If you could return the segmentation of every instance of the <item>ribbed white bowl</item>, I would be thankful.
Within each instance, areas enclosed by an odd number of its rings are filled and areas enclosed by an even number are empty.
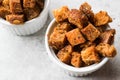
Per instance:
[[[53,29],[57,23],[56,24],[55,19],[53,20],[52,21],[49,25],[46,32],[45,37],[45,44],[48,55],[51,60],[56,64],[66,73],[71,76],[83,76],[91,73],[97,70],[103,66],[108,60],[108,58],[103,58],[101,62],[96,64],[91,65],[86,67],[76,68],[65,64],[60,61],[56,56],[56,55],[51,47],[49,46],[48,41],[49,37],[53,30]]]
[[[43,10],[38,17],[24,23],[25,24],[16,25],[12,24],[5,20],[1,18],[0,19],[0,24],[9,31],[16,35],[29,35],[34,33],[41,29],[44,25],[47,19],[48,15],[49,6],[50,0],[45,0],[44,9]]]

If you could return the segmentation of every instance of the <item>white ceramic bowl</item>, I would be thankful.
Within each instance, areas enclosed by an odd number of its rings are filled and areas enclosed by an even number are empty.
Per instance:
[[[9,31],[11,31],[13,34],[18,35],[29,35],[34,33],[41,29],[44,25],[47,19],[48,15],[49,6],[50,0],[45,0],[44,7],[44,8],[38,17],[35,18],[31,20],[27,21],[23,24],[17,25],[12,24],[5,20],[1,18],[0,19],[0,24]]]
[[[85,67],[77,68],[67,65],[63,63],[59,60],[51,47],[49,46],[48,41],[49,37],[53,30],[53,29],[57,23],[56,23],[55,19],[53,20],[52,21],[49,25],[46,32],[45,37],[45,44],[48,55],[52,61],[60,67],[61,67],[62,70],[69,75],[74,76],[83,76],[91,73],[97,70],[103,66],[108,60],[108,58],[104,58],[100,63],[95,64]]]

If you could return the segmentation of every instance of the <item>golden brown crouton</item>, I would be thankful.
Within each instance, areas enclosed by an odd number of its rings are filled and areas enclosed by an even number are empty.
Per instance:
[[[84,43],[86,41],[82,35],[79,29],[80,28],[75,28],[77,29],[74,29],[66,33],[66,35],[67,39],[72,46],[73,46]]]
[[[55,33],[56,31],[62,33],[60,34],[65,33],[72,29],[72,28],[68,22],[64,22],[57,24],[57,25],[54,29]]]
[[[53,12],[54,16],[56,20],[56,22],[59,22],[67,20],[68,16],[69,10],[67,6],[64,6],[59,9],[55,9]]]
[[[3,0],[2,3],[3,6],[8,9],[10,8],[9,5],[9,0]]]
[[[6,15],[10,14],[10,11],[4,7],[2,6],[0,6],[0,17],[5,19]]]
[[[85,14],[86,14],[86,15],[91,23],[95,22],[94,21],[94,14],[92,10],[91,11],[91,6],[86,2],[84,3],[80,6],[80,10]]]
[[[72,46],[70,45],[68,45],[66,46],[59,51],[57,55],[58,58],[63,62],[67,64],[70,64],[71,59],[72,55],[71,57],[72,50]]]
[[[24,13],[26,17],[27,20],[30,20],[38,16],[39,16],[40,12],[39,7],[37,5],[33,8],[26,8],[24,9]]]
[[[21,1],[19,0],[9,0],[9,4],[11,13],[19,13],[23,12],[21,4]]]
[[[106,11],[100,11],[99,13],[95,14],[94,18],[95,17],[94,25],[97,26],[105,25],[109,23],[110,22],[112,22],[112,18],[110,17]]]
[[[36,4],[36,1],[34,0],[23,0],[23,7],[26,8],[34,8]]]
[[[96,46],[96,51],[97,49],[98,53],[105,57],[114,57],[116,54],[116,50],[114,46],[112,45],[110,45],[106,43],[100,43],[100,44]]]
[[[85,48],[89,47],[93,45],[96,45],[96,43],[93,43],[89,41],[86,42],[82,44],[80,44],[80,48]]]
[[[58,50],[62,49],[64,46],[66,42],[66,38],[65,34],[62,34],[58,32],[53,32],[50,37],[49,41],[49,45]]]
[[[100,59],[98,55],[95,50],[95,46],[91,46],[81,51],[81,56],[84,63],[88,65],[93,64],[101,61],[100,60]]]
[[[75,25],[79,28],[81,29],[82,28],[87,25],[88,21],[88,18],[87,17],[83,12],[76,9],[72,9],[69,13],[68,19],[70,23],[74,24]]]
[[[88,25],[88,26],[81,30],[81,31],[86,37],[89,41],[93,42],[100,34],[100,32],[91,24]]]
[[[61,23],[57,24],[58,25],[54,28],[53,32],[50,37],[49,42],[52,47],[58,50],[64,47],[65,44],[67,40],[66,39],[65,33],[69,31],[71,28],[70,24],[66,22]]]
[[[105,43],[112,44],[114,41],[115,29],[112,29],[108,30],[104,31],[106,32],[101,33],[99,38],[101,43]]]
[[[24,22],[24,15],[12,14],[8,15],[6,15],[6,20],[13,24],[23,24]]]
[[[72,52],[72,56],[71,63],[74,67],[81,67],[82,65],[82,63],[81,54],[77,52]]]

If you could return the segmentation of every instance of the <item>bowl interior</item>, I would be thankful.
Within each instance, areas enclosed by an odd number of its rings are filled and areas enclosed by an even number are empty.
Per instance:
[[[63,68],[68,70],[71,71],[80,72],[84,72],[98,69],[104,65],[108,60],[108,58],[103,58],[101,62],[88,66],[84,67],[78,68],[73,67],[66,64],[65,64],[58,59],[53,49],[49,46],[48,41],[50,36],[53,31],[54,28],[57,24],[54,18],[51,23],[49,25],[47,29],[45,37],[45,41],[46,49],[51,60]]]

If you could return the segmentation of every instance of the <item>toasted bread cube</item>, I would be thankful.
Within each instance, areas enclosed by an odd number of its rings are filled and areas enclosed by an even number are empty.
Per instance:
[[[82,65],[82,63],[81,54],[77,52],[72,52],[72,56],[71,63],[74,67],[81,67]]]
[[[67,64],[70,64],[71,59],[72,55],[71,57],[72,50],[72,46],[70,45],[68,45],[63,48],[58,52],[57,56],[60,60],[61,61]]]
[[[0,4],[1,4],[3,0],[0,0]]]
[[[99,38],[101,43],[105,43],[112,44],[114,41],[115,29],[112,29],[108,30],[104,31],[106,32],[101,33]]]
[[[36,0],[36,5],[37,3],[40,9],[41,7],[41,11],[44,7],[44,0]]]
[[[82,44],[80,44],[80,48],[86,48],[97,44],[89,41],[88,41]]]
[[[71,30],[72,29],[71,25],[67,22],[63,22],[58,24],[57,25],[54,29],[55,33],[56,31],[61,33],[65,33]]]
[[[2,3],[3,6],[8,9],[10,8],[9,5],[9,0],[3,0]]]
[[[6,15],[10,14],[10,10],[2,6],[0,6],[0,17],[5,19]]]
[[[26,8],[34,8],[36,4],[36,1],[34,0],[23,0],[23,7]]]
[[[19,0],[9,0],[9,4],[11,13],[22,13],[23,12],[21,4],[21,1]]]
[[[0,0],[0,5],[2,5],[3,0]]]
[[[74,24],[75,25],[79,28],[81,29],[82,28],[87,25],[88,21],[88,19],[86,15],[82,12],[76,9],[72,9],[69,13],[68,19],[70,23]]]
[[[100,62],[100,59],[97,52],[95,50],[95,46],[91,46],[81,51],[81,53],[82,61],[87,65],[88,65]]]
[[[94,18],[95,17],[94,25],[96,26],[100,26],[108,24],[110,22],[112,22],[112,18],[110,17],[106,11],[100,11],[99,13],[95,14]]]
[[[87,2],[84,2],[82,5],[81,3],[80,10],[82,10],[83,12],[87,12],[92,9],[91,8],[90,4],[87,3]],[[85,13],[85,14],[86,14],[87,13]]]
[[[64,6],[59,9],[55,9],[53,12],[54,16],[56,20],[56,22],[60,22],[64,21],[68,19],[68,16],[69,10],[67,6]]]
[[[67,33],[71,28],[70,24],[66,22],[64,22],[57,24],[58,25],[54,28],[53,32],[50,37],[49,42],[51,46],[58,50],[64,47],[65,44],[67,40],[66,39],[65,33]]]
[[[94,21],[94,14],[92,10],[91,11],[91,6],[86,2],[81,5],[79,10],[81,10],[85,15],[86,13],[86,15],[91,23],[95,22]]]
[[[96,51],[97,49],[98,53],[105,57],[114,57],[117,53],[115,52],[117,52],[114,46],[112,45],[110,45],[106,43],[101,43],[96,46]]]
[[[66,42],[66,38],[65,34],[62,34],[58,32],[54,32],[50,35],[49,42],[50,47],[51,46],[57,50],[59,50],[63,48]]]
[[[82,35],[79,29],[80,28],[75,28],[77,29],[74,29],[66,33],[66,35],[67,39],[72,46],[73,46],[84,43],[86,41]]]
[[[88,40],[92,42],[98,37],[99,37],[100,33],[92,24],[89,24],[88,26],[81,30],[81,32],[85,35]]]
[[[8,15],[6,15],[6,20],[13,24],[20,24],[24,23],[24,15],[12,14]]]
[[[39,7],[37,5],[33,8],[26,8],[24,9],[24,13],[26,17],[27,20],[30,20],[38,16],[39,16],[40,12]]]

